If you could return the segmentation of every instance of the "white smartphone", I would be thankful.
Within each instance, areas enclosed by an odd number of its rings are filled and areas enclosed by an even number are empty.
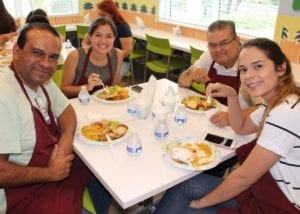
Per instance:
[[[237,144],[237,142],[232,139],[228,138],[227,138],[213,134],[209,133],[206,133],[204,136],[204,140],[205,140],[212,143],[216,144],[218,146],[229,149],[235,149],[235,148]]]

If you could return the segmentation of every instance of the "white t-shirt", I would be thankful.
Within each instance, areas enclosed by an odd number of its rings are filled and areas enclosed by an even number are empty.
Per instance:
[[[247,107],[262,103],[262,100],[259,98],[255,98],[251,97],[247,91],[245,90],[243,86],[241,86],[239,92],[239,101],[242,108],[243,109],[247,108]],[[191,67],[196,67],[205,69],[208,72],[213,62],[213,60],[209,51],[207,49],[200,57]],[[238,74],[238,62],[237,60],[233,66],[229,68],[225,68],[225,67],[215,62],[213,66],[215,68],[218,75],[229,76],[236,77]]]
[[[31,158],[36,141],[36,137],[33,117],[30,105],[14,75],[10,68],[8,67],[1,69],[0,74],[0,118],[0,154],[9,154],[9,161],[21,165],[27,165]],[[57,118],[65,109],[69,105],[69,101],[52,80],[51,80],[44,85],[49,95],[51,103],[51,107],[55,118]],[[47,101],[40,86],[36,92],[25,86],[25,88],[33,104],[38,107],[34,98],[38,98],[39,102],[39,105],[43,104],[46,106]],[[6,209],[6,203],[4,190],[0,188],[0,213],[5,213]]]
[[[280,160],[270,169],[270,173],[282,191],[291,203],[293,203],[299,210],[300,206],[300,127],[299,123],[300,119],[300,98],[295,95],[290,95],[284,102],[274,108],[269,114],[266,119],[261,135],[258,140],[257,144],[268,150],[273,152],[281,156]],[[251,114],[252,121],[257,125],[260,123],[265,107],[262,106]]]

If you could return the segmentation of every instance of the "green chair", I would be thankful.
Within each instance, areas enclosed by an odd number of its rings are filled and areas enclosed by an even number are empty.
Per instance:
[[[93,204],[90,194],[87,188],[86,188],[84,192],[83,199],[83,206],[88,212],[92,214],[96,214],[96,211]]]
[[[63,39],[64,42],[66,39],[66,25],[58,25],[60,26],[55,26],[56,31],[60,34]]]
[[[133,39],[133,49],[131,53],[128,58],[129,58],[130,62],[130,68],[129,75],[131,76],[132,80],[132,84],[134,84],[134,74],[133,61],[137,59],[145,58],[146,56],[146,49],[143,47],[137,47],[136,40],[137,39]]]
[[[62,77],[63,68],[63,64],[59,64],[57,67],[56,71],[55,72],[52,77],[52,79],[60,89]]]
[[[201,55],[203,54],[203,51],[195,48],[191,46],[190,45],[191,59],[191,64],[194,64],[196,60],[198,60]],[[191,87],[197,91],[203,94],[205,93],[205,88],[206,90],[205,83],[201,83],[193,82]]]
[[[84,25],[76,25],[77,32],[78,46],[79,47],[81,47],[81,42],[84,38],[87,33],[88,33],[89,27],[90,26]]]
[[[166,74],[166,78],[168,78],[169,72],[179,69],[188,67],[188,63],[180,59],[173,56],[173,51],[171,47],[168,39],[155,37],[146,34],[147,47],[146,58],[146,64],[144,74],[144,81],[146,81],[147,68],[154,72],[162,74]],[[159,57],[156,59],[150,59],[149,55],[151,54],[149,53],[153,53],[157,55]]]
[[[198,49],[191,46],[190,45],[191,59],[191,64],[194,64],[196,60],[198,60],[201,55],[202,55],[204,51]]]

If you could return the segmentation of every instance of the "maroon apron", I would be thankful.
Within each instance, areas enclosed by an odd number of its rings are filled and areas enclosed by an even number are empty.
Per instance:
[[[61,181],[56,182],[52,182],[31,184],[26,186],[13,188],[5,188],[7,203],[7,213],[17,214],[21,213],[26,214],[39,213],[46,214],[55,213],[59,214],[68,213],[82,213],[82,198],[84,189],[91,174],[78,157],[75,157],[69,177]],[[50,123],[48,126],[41,113],[32,103],[17,73],[14,70],[15,76],[30,104],[32,110],[34,121],[36,136],[36,143],[33,154],[28,166],[35,167],[46,167],[55,144],[58,142],[59,136],[59,131],[52,112],[50,100],[47,92],[43,86],[41,86],[48,102],[48,112],[50,119]]]
[[[85,59],[83,67],[79,81],[77,85],[83,85],[87,83],[88,82],[88,78],[85,76],[87,67],[88,67],[88,64],[91,52],[92,52],[92,48],[89,48]],[[112,70],[111,59],[108,53],[107,54],[108,64],[110,75],[110,79],[108,81],[104,82],[103,83],[110,86],[112,84],[113,80],[113,74]],[[93,93],[101,88],[101,86],[96,86],[88,93]]]
[[[210,67],[210,68],[208,72],[208,76],[210,79],[209,83],[210,82],[217,82],[225,84],[230,86],[235,89],[237,93],[239,93],[240,81],[239,74],[239,72],[237,76],[232,76],[218,75],[216,69],[212,66],[214,66],[215,62],[213,62]],[[227,98],[223,97],[221,97],[215,98],[222,103],[222,104],[227,105]]]
[[[254,184],[248,189],[244,191],[244,192],[237,196],[237,200],[240,206],[239,210],[225,209],[217,213],[227,214],[228,213],[241,213],[246,214],[261,213],[283,214],[287,214],[300,213],[288,200],[284,194],[278,186],[269,172],[267,172]],[[248,155],[256,144],[256,140],[255,140],[241,147],[236,150],[237,157],[240,164],[244,162]]]

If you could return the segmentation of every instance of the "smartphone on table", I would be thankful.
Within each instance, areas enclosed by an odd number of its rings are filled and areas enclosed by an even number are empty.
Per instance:
[[[204,136],[204,140],[205,140],[209,142],[213,143],[223,148],[230,149],[235,149],[237,142],[232,139],[228,138],[213,134],[209,133],[206,133]]]
[[[143,89],[144,88],[138,85],[135,85],[131,87],[131,90],[137,93],[141,93],[141,92]]]

